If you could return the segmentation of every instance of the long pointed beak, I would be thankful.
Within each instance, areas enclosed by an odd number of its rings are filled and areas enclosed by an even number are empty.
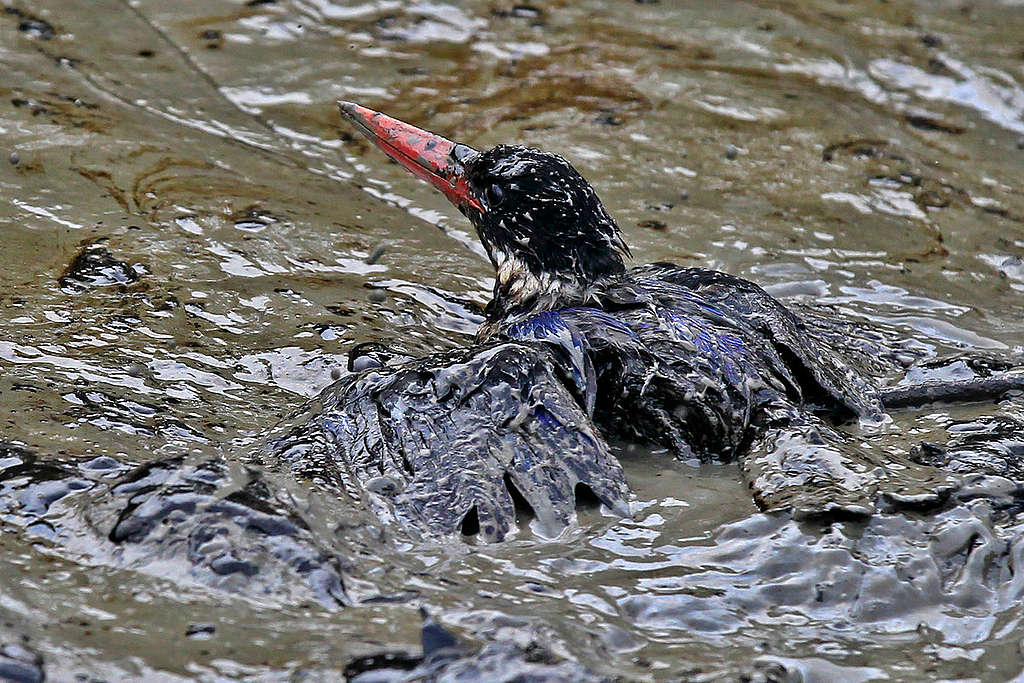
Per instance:
[[[470,206],[481,212],[485,211],[484,206],[470,187],[465,172],[464,162],[476,155],[477,151],[466,145],[454,142],[430,132],[353,103],[338,101],[342,115],[352,123],[358,131],[368,138],[394,160],[418,177],[431,183],[458,207]]]

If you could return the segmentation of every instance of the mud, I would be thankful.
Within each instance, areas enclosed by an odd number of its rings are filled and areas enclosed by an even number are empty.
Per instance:
[[[1021,673],[1019,480],[1021,399],[898,412],[887,425],[848,425],[850,437],[874,460],[928,467],[965,462],[949,495],[926,506],[881,508],[869,517],[826,522],[759,513],[735,466],[681,462],[622,443],[615,448],[638,507],[631,521],[583,507],[567,532],[548,540],[523,524],[503,543],[413,543],[308,481],[264,461],[255,445],[348,367],[347,352],[357,342],[397,343],[412,356],[458,348],[470,341],[490,286],[490,268],[460,215],[353,138],[336,115],[335,99],[354,100],[480,148],[514,141],[563,153],[589,178],[626,233],[637,262],[699,263],[755,280],[772,293],[897,341],[890,358],[873,357],[870,343],[853,342],[881,382],[939,372],[928,360],[959,353],[1021,361],[1024,273],[1022,9],[1010,3],[605,3],[342,3],[322,1],[24,3],[8,0],[0,14],[0,255],[0,438],[46,465],[6,481],[0,536],[0,671],[55,680],[337,680],[353,661],[391,651],[424,673],[421,606],[466,649],[430,674],[440,678],[495,662],[492,679],[540,665],[553,676],[637,679],[871,680],[1010,679]],[[99,281],[62,279],[80,253],[96,243],[104,249]],[[129,519],[145,542],[108,537],[131,497],[151,495]],[[211,540],[190,556],[186,538],[219,528],[246,555],[229,557]],[[134,470],[165,476],[149,494],[119,488]],[[161,502],[165,495],[196,504],[202,523]],[[531,640],[552,655],[531,665]],[[889,476],[913,488],[910,466]],[[219,463],[209,483],[203,463]]]

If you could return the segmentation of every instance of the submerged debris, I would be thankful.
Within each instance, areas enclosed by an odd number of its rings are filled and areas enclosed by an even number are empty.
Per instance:
[[[117,259],[102,243],[97,242],[84,246],[58,281],[62,291],[70,294],[83,292],[95,287],[130,284],[139,281],[139,273],[135,268]]]

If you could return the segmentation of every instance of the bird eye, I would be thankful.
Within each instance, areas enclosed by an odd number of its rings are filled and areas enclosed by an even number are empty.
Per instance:
[[[487,196],[489,203],[493,206],[500,204],[504,198],[504,191],[498,184],[492,184],[487,191]]]

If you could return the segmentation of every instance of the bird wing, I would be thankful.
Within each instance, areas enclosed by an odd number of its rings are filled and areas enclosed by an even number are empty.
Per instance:
[[[575,307],[537,314],[508,327],[504,332],[510,339],[539,341],[557,351],[603,430],[628,438],[659,442],[681,457],[730,457],[745,440],[752,407],[758,401],[756,393],[774,386],[761,378],[766,361],[729,327],[712,324],[693,302],[676,300],[674,306],[655,305],[649,293],[639,290],[620,293],[622,306],[613,313],[590,307]],[[778,366],[782,362],[770,348]]]
[[[532,507],[541,534],[556,535],[575,515],[577,485],[583,485],[609,507],[628,516],[630,492],[620,465],[553,364],[553,353],[541,344],[503,343],[428,356],[393,367],[385,367],[346,377],[329,387],[287,427],[284,436],[270,440],[276,459],[368,502],[378,515],[432,537],[477,530],[489,541],[500,540],[516,527],[516,498]]]
[[[749,326],[771,341],[792,374],[802,381],[805,389],[818,389],[836,403],[863,417],[878,417],[883,411],[877,388],[845,361],[840,352],[821,341],[796,315],[754,283],[725,273],[697,268],[684,268],[671,264],[657,263],[635,269],[632,274],[641,285],[647,280],[674,285],[698,297],[709,305],[722,311],[727,319]],[[814,384],[806,386],[807,379]]]

